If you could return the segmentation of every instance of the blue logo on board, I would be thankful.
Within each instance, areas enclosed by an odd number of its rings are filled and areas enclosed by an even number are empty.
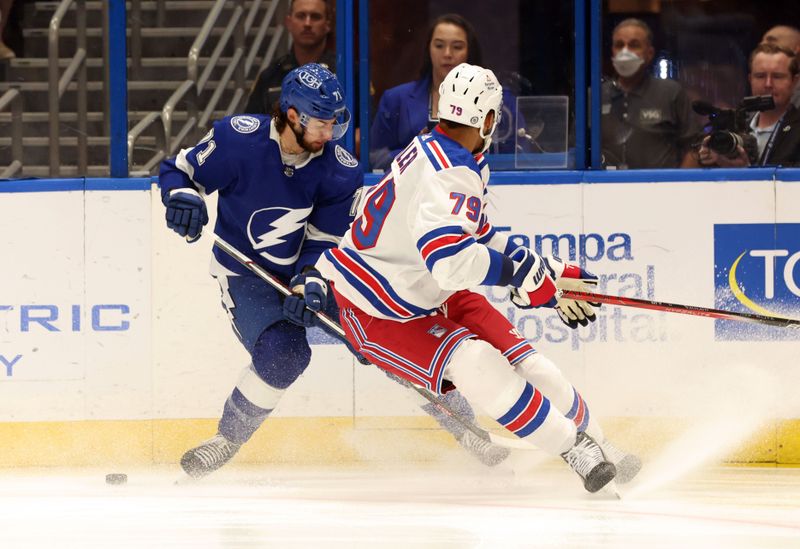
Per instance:
[[[717,308],[762,315],[800,318],[800,224],[796,223],[760,224],[715,224],[714,233],[715,304]],[[800,330],[784,328],[726,320],[716,320],[715,337],[719,340],[750,341],[757,340],[800,340]]]

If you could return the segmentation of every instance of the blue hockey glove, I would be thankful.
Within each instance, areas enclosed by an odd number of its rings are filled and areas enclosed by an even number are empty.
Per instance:
[[[327,302],[327,284],[318,271],[312,269],[302,274],[296,275],[290,280],[290,287],[294,295],[285,297],[283,309],[284,315],[289,321],[302,326],[311,327],[314,323],[315,312],[323,310]]]
[[[563,262],[555,257],[546,257],[544,260],[554,279],[559,290],[568,290],[584,292],[592,292],[596,288],[598,277],[577,265]],[[578,325],[587,326],[590,322],[594,322],[597,318],[594,308],[602,304],[565,298],[558,292],[555,309],[564,323],[574,330]]]
[[[313,326],[315,314],[305,306],[305,301],[303,296],[291,295],[285,298],[283,305],[283,313],[285,318],[292,323],[300,326],[309,327]]]
[[[164,201],[166,208],[166,222],[168,227],[186,238],[188,242],[193,242],[200,238],[203,226],[207,224],[209,219],[206,207],[203,198],[196,190],[189,188],[172,189]]]

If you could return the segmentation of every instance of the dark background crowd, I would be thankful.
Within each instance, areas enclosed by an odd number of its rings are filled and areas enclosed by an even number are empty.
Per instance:
[[[768,132],[780,133],[791,116],[776,106],[781,123],[774,127],[753,111],[748,113],[747,124],[761,127],[757,152],[746,161],[738,149],[721,160],[703,155],[704,140],[713,128],[707,115],[696,113],[691,104],[698,101],[723,109],[735,109],[746,95],[774,94],[780,104],[780,93],[773,90],[771,75],[754,92],[751,54],[773,29],[773,44],[787,49],[786,72],[794,66],[790,58],[800,50],[800,8],[795,0],[605,0],[602,4],[602,104],[594,107],[602,110],[603,168],[642,168],[703,167],[771,164]],[[514,0],[495,2],[464,2],[452,0],[369,1],[370,128],[357,127],[356,152],[362,161],[370,159],[373,168],[385,168],[400,145],[419,132],[428,131],[436,124],[435,101],[441,69],[465,60],[493,69],[504,87],[504,119],[490,153],[509,156],[553,150],[543,145],[555,123],[542,124],[539,115],[519,106],[520,98],[554,96],[566,98],[567,109],[563,121],[563,150],[573,150],[575,145],[575,3]],[[295,43],[256,79],[242,110],[270,113],[283,76],[299,64],[315,60],[335,70],[336,0],[285,0],[281,5],[285,12],[284,25]],[[31,0],[0,0],[0,66],[25,55],[25,7]],[[644,37],[641,51],[617,39],[620,23],[632,21]],[[634,57],[622,63],[643,62],[632,76],[621,76],[611,58],[621,53],[623,59],[633,51]],[[799,152],[791,150],[780,156],[781,165],[800,164]],[[369,154],[360,150],[360,138],[370,132]],[[460,19],[437,28],[437,22],[444,14]],[[445,31],[448,51],[435,34]],[[634,149],[658,149],[653,156]],[[587,13],[585,24],[589,28],[594,14]],[[773,61],[766,53],[755,61]],[[575,167],[573,157],[564,167]],[[587,56],[592,44],[585,44]],[[780,150],[790,145],[778,143]]]

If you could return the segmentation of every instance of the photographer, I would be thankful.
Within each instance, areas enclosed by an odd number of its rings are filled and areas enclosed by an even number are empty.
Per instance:
[[[800,55],[800,30],[792,26],[784,25],[776,25],[765,32],[760,43],[770,43],[787,49],[795,53],[795,55]],[[796,84],[792,96],[792,103],[800,109],[800,85]]]
[[[774,108],[758,112],[750,119],[746,129],[758,144],[752,159],[741,145],[736,147],[736,151],[729,155],[721,154],[709,147],[710,136],[704,139],[698,153],[698,162],[705,167],[744,167],[752,165],[776,165],[791,166],[800,165],[800,110],[791,103],[792,94],[798,79],[798,60],[792,51],[768,43],[759,45],[751,54],[749,61],[750,70],[749,81],[753,95],[771,95],[774,101]]]

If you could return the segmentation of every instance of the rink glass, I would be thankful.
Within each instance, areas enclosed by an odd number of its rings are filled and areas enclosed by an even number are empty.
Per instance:
[[[681,84],[691,102],[700,100],[723,108],[734,108],[750,91],[747,78],[749,53],[758,45],[766,31],[779,22],[797,26],[797,3],[792,0],[778,0],[770,2],[756,2],[745,0],[692,1],[678,0],[604,0],[603,5],[602,36],[602,72],[604,80],[614,77],[614,71],[611,61],[612,31],[618,23],[630,17],[636,17],[649,25],[653,33],[654,58],[649,71],[656,79],[672,79]],[[630,128],[619,127],[605,128],[604,135],[624,144],[632,139]],[[702,132],[697,141],[707,132],[708,118],[692,113],[693,121]],[[605,159],[604,168],[626,168],[622,159]]]

